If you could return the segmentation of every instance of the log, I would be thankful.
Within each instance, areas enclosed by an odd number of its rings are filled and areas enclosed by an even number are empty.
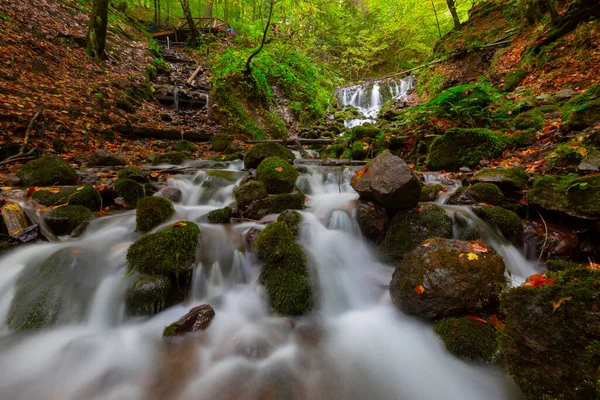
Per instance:
[[[303,145],[324,145],[331,144],[335,143],[335,139],[298,139],[298,142]],[[277,143],[287,145],[293,145],[296,143],[292,140],[284,140],[278,139],[280,140],[249,140],[245,141],[246,144],[269,143]]]
[[[14,203],[8,203],[3,206],[1,212],[4,223],[10,236],[14,238],[19,238],[19,234],[25,230],[29,225],[29,223],[25,214],[19,205]]]
[[[115,129],[124,136],[152,137],[151,138],[179,140],[185,140],[199,142],[208,142],[214,134],[205,131],[194,131],[180,132],[176,130],[165,130],[148,127],[137,127],[129,125],[120,125]]]
[[[186,82],[188,83],[186,84],[192,85],[193,81],[196,79],[197,75],[201,72],[202,68],[202,65],[199,65],[197,68],[188,79]]]
[[[299,139],[295,139],[295,142],[299,150],[302,157],[306,159],[310,159],[311,158],[307,151],[305,150],[304,146],[300,143]]]
[[[369,163],[367,161],[351,160],[346,160],[326,158],[322,160],[318,159],[298,159],[294,160],[294,164],[301,165],[330,167],[353,166],[363,166]]]

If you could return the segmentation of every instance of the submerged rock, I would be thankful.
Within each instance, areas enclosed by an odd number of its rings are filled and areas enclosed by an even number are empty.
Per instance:
[[[144,197],[137,202],[136,217],[136,231],[146,232],[155,228],[165,222],[175,214],[175,210],[170,200],[163,197],[154,196],[152,197]]]
[[[527,192],[527,198],[530,206],[542,208],[551,211],[558,211],[571,216],[586,219],[595,219],[600,218],[600,175],[592,175],[581,177],[574,174],[570,174],[562,177],[549,175],[542,177],[535,181],[532,188]]]
[[[263,160],[258,166],[256,176],[257,180],[262,183],[269,194],[280,194],[289,193],[294,190],[296,181],[299,175],[298,171],[288,163],[288,162],[277,157],[270,157]]]
[[[470,318],[445,318],[439,321],[435,324],[434,331],[442,340],[448,352],[458,357],[470,360],[483,361],[493,361],[498,350],[500,333],[492,324]]]
[[[291,163],[295,158],[294,154],[289,150],[283,146],[277,143],[269,142],[271,143],[261,143],[253,145],[251,149],[246,153],[244,160],[244,165],[246,169],[256,169],[264,159],[271,157],[278,157]]]
[[[73,185],[77,183],[77,176],[75,171],[72,167],[57,156],[44,156],[36,160],[30,161],[18,170],[17,175],[20,179],[23,186],[43,186],[66,185]]]
[[[139,316],[149,316],[157,314],[165,309],[181,300],[181,296],[177,296],[177,292],[172,283],[172,280],[165,276],[157,275],[145,275],[143,274],[136,277],[132,283],[127,289],[125,295],[125,305],[128,315]]]
[[[416,206],[420,198],[422,186],[418,178],[401,158],[395,156],[388,151],[384,151],[366,166],[354,175],[351,184],[353,188],[357,191],[362,199],[369,200],[373,200],[384,207],[389,210],[398,210]]]
[[[207,329],[215,316],[215,311],[210,305],[205,304],[193,308],[185,315],[176,322],[164,328],[163,333],[163,337],[170,337],[183,335],[189,333]]]
[[[294,210],[300,210],[304,209],[305,203],[305,197],[301,192],[296,194],[282,194],[268,197],[254,202],[250,206],[243,214],[246,218],[259,220],[270,214],[277,214],[289,209]]]
[[[421,244],[424,240],[434,237],[452,238],[452,220],[444,210],[438,206],[431,204],[423,204],[418,208],[401,211],[396,214],[392,219],[384,239],[377,249],[379,255],[385,262],[394,263],[402,259],[404,255]]]
[[[373,201],[365,200],[358,200],[357,213],[357,220],[362,233],[366,238],[375,243],[380,243],[384,238],[390,222],[386,209]]]
[[[478,313],[495,304],[499,293],[506,285],[504,260],[492,249],[482,252],[473,250],[472,242],[438,238],[432,238],[424,242],[405,256],[396,269],[390,284],[390,293],[393,303],[405,312],[432,319],[471,313]]]
[[[233,212],[232,207],[225,207],[225,208],[214,210],[208,213],[207,220],[208,218],[209,223],[216,224],[227,224],[230,222]]]

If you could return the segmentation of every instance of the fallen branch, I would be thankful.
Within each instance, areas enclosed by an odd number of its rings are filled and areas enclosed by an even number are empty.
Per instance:
[[[23,161],[28,161],[36,158],[38,158],[32,154],[36,151],[35,147],[34,149],[31,149],[28,153],[24,154],[17,154],[9,157],[0,162],[0,166],[2,166],[13,163]]]
[[[538,258],[538,263],[541,261],[544,251],[545,250],[548,238],[548,228],[546,223],[543,217],[539,212],[540,211],[535,210],[541,219],[544,225],[545,229],[545,237],[543,245],[541,249],[540,254]]]
[[[192,85],[192,84],[202,69],[202,65],[199,65],[197,68],[188,79],[186,82],[188,85]]]
[[[30,133],[33,129],[34,125],[36,121],[43,111],[43,108],[40,108],[33,117],[30,121],[26,131],[23,143],[19,151],[18,155],[23,155],[29,139]]]

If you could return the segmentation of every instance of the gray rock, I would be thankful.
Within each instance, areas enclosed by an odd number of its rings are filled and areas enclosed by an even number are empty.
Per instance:
[[[182,199],[182,192],[180,189],[173,187],[165,187],[155,194],[157,196],[165,197],[173,202],[180,202]]]
[[[98,150],[88,158],[88,166],[112,166],[125,165],[127,164],[126,160],[123,156],[105,151],[106,150]]]
[[[590,150],[587,155],[581,162],[577,168],[581,171],[597,171],[600,167],[600,152],[595,150]]]
[[[389,218],[385,209],[375,202],[366,200],[359,200],[357,210],[357,218],[361,231],[365,237],[374,242],[378,243],[382,241],[389,226]]]

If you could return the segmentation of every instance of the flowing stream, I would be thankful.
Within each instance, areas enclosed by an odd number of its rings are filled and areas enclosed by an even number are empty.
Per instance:
[[[234,186],[245,174],[234,170],[229,173],[227,185],[201,185],[218,175],[203,169],[194,174],[173,176],[168,184],[180,188],[185,195],[170,223],[182,218],[199,222],[201,230],[201,256],[195,268],[192,292],[187,303],[172,307],[149,319],[126,317],[123,298],[128,279],[125,270],[127,247],[139,236],[135,231],[135,213],[131,211],[94,220],[81,238],[54,244],[34,244],[21,247],[0,259],[0,322],[7,317],[19,274],[63,248],[71,248],[95,271],[84,278],[86,290],[72,290],[55,327],[35,332],[14,332],[4,325],[0,331],[0,400],[161,399],[389,399],[424,400],[445,399],[468,400],[521,398],[515,384],[494,366],[464,362],[448,354],[428,323],[403,314],[392,306],[387,289],[394,268],[377,262],[372,247],[361,237],[355,217],[356,194],[349,183],[354,171],[335,168],[313,167],[301,175],[299,185],[307,189],[308,207],[303,216],[299,240],[308,257],[311,271],[318,283],[320,306],[316,313],[294,321],[270,314],[263,288],[257,282],[260,266],[245,246],[244,235],[251,227],[264,228],[256,222],[214,226],[203,222],[207,212],[230,204]],[[207,331],[168,343],[162,339],[162,328],[183,316],[192,306],[210,303],[217,314]],[[485,237],[505,258],[514,281],[522,281],[532,267],[516,248],[487,226]],[[487,225],[464,207],[443,206],[450,212],[482,226]]]

